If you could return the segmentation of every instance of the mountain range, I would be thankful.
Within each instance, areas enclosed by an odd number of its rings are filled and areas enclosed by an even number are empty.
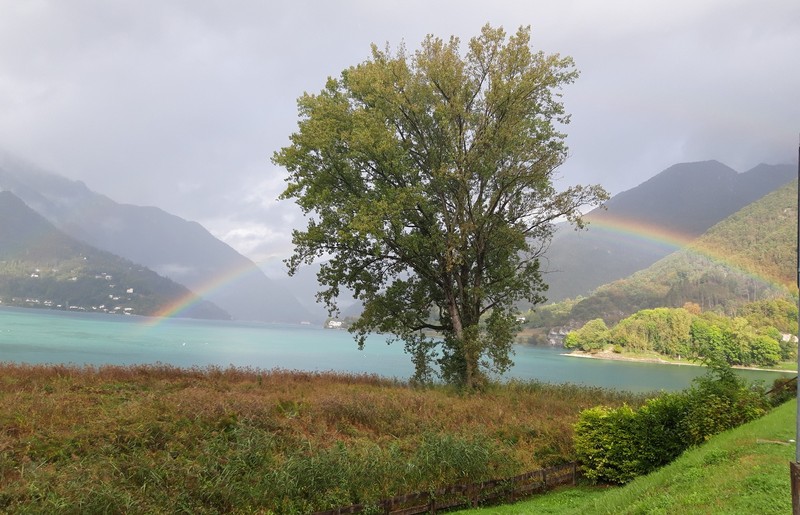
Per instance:
[[[616,195],[607,202],[605,208],[594,209],[584,217],[590,223],[587,231],[574,231],[564,227],[558,230],[544,256],[545,281],[550,285],[546,295],[551,302],[589,293],[599,286],[630,275],[649,266],[692,240],[717,223],[796,177],[796,168],[792,165],[759,165],[741,174],[716,160],[678,164],[668,168],[636,187]]]
[[[234,319],[255,321],[296,323],[315,319],[290,292],[270,280],[254,263],[214,236],[198,223],[185,220],[158,208],[121,204],[92,191],[79,181],[73,181],[4,155],[0,165],[0,190],[10,191],[67,235],[101,250],[112,253],[148,268],[190,289],[229,313]]]
[[[187,304],[184,316],[198,318],[229,319],[230,315],[212,303],[199,299],[183,286],[160,276],[151,270],[107,252],[101,251],[63,233],[9,191],[0,191],[0,300],[5,305],[114,313],[121,314],[155,315],[176,304]]]
[[[792,181],[750,204],[713,226],[686,246],[636,273],[601,286],[587,296],[543,306],[531,313],[529,327],[539,328],[535,340],[543,343],[545,331],[554,328],[576,328],[592,319],[602,318],[609,326],[640,310],[661,307],[681,307],[689,303],[705,311],[718,311],[734,317],[746,303],[767,299],[780,298],[796,302],[791,296],[796,295],[797,181]],[[551,343],[555,340],[551,332]]]
[[[6,156],[0,156],[0,190],[11,192],[65,235],[91,246],[152,270],[190,289],[239,320],[297,323],[304,320],[320,322],[327,316],[313,298],[317,288],[314,266],[303,268],[292,278],[270,279],[251,261],[211,234],[198,223],[188,221],[157,208],[121,204],[90,190],[83,182],[69,180]],[[560,227],[544,257],[545,281],[551,285],[547,295],[551,301],[588,294],[597,287],[646,268],[738,210],[791,180],[796,173],[792,165],[760,165],[742,174],[716,161],[706,161],[672,166],[636,187],[615,196],[602,208],[588,213],[589,231],[573,231]],[[356,308],[347,309],[353,299],[345,296],[341,306],[345,314],[355,314]]]

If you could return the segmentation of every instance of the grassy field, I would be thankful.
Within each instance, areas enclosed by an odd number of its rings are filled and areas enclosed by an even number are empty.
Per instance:
[[[445,387],[418,390],[405,384],[369,376],[232,369],[181,370],[167,366],[81,368],[0,364],[0,512],[57,513],[187,512],[304,513],[460,483],[507,476],[572,460],[572,426],[581,410],[601,403],[612,406],[640,403],[643,397],[594,388],[524,383],[492,386],[480,394],[464,395]]]
[[[794,459],[795,447],[789,440],[795,437],[796,404],[793,399],[764,417],[717,436],[702,446],[687,451],[673,463],[653,473],[635,480],[624,487],[608,489],[589,487],[570,488],[539,496],[529,501],[512,505],[459,512],[463,514],[585,514],[672,514],[676,513],[709,514],[768,514],[791,513],[791,499],[788,463]]]

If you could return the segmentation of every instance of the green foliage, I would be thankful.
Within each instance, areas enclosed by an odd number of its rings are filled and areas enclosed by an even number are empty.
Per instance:
[[[683,452],[686,446],[681,429],[682,424],[686,418],[688,401],[686,395],[679,394],[663,394],[656,398],[648,400],[637,412],[637,430],[638,454],[640,475],[660,467],[670,462]]]
[[[575,433],[574,441],[576,454],[582,465],[584,476],[593,481],[606,481],[624,483],[638,475],[637,443],[635,437],[637,432],[633,427],[636,422],[634,410],[627,406],[612,409],[601,406],[582,411],[574,429]]]
[[[696,379],[692,387],[687,394],[688,400],[687,414],[682,423],[682,433],[688,445],[696,445],[702,443],[717,433],[736,427],[748,421],[763,416],[771,405],[763,388],[748,384],[731,370],[727,363],[719,362],[709,362],[710,373]]]
[[[746,304],[739,309],[737,315],[745,318],[755,327],[772,327],[783,333],[796,333],[798,322],[798,307],[796,299],[786,299],[778,298],[757,301]]]
[[[579,348],[584,351],[588,351],[602,349],[610,342],[610,333],[605,323],[602,319],[596,319],[588,322],[581,328],[575,331],[568,333],[564,341],[565,348]]]
[[[546,287],[541,278],[538,258],[553,231],[552,220],[562,217],[581,227],[579,206],[600,204],[608,195],[599,186],[573,187],[559,194],[552,185],[554,170],[565,160],[567,148],[557,126],[569,122],[557,91],[577,78],[571,59],[530,50],[530,30],[523,27],[508,39],[504,31],[487,26],[466,44],[467,52],[462,57],[460,40],[426,37],[418,51],[409,54],[402,45],[395,53],[373,46],[371,58],[329,80],[319,95],[306,94],[299,99],[299,130],[291,136],[291,144],[274,154],[273,162],[289,170],[288,185],[281,198],[294,200],[308,216],[307,230],[292,233],[296,251],[290,262],[290,274],[302,264],[326,256],[317,278],[324,289],[319,295],[334,312],[340,287],[350,288],[365,307],[360,319],[350,328],[362,346],[368,332],[395,334],[414,358],[419,381],[429,376],[437,363],[444,379],[472,388],[482,383],[486,370],[502,372],[510,366],[509,352],[514,337],[517,301],[538,304]],[[428,336],[432,330],[442,338]]]
[[[625,483],[672,461],[688,447],[702,443],[714,435],[764,415],[770,405],[763,389],[747,385],[725,363],[715,362],[707,375],[698,379],[690,390],[676,394],[666,394],[650,400],[637,410],[624,406],[614,409],[601,406],[583,411],[575,427],[575,451],[587,478],[596,481]]]
[[[586,351],[602,348],[611,343],[616,350],[643,353],[653,352],[672,357],[681,357],[706,361],[723,361],[730,365],[759,366],[773,366],[796,357],[797,343],[787,338],[773,326],[764,324],[783,322],[788,311],[783,301],[768,301],[744,306],[741,310],[751,316],[731,318],[711,312],[692,314],[687,308],[659,308],[640,311],[622,320],[609,331],[601,318],[586,323],[583,327],[568,334],[564,341],[565,347],[582,349]],[[764,306],[781,306],[781,311],[771,316],[763,315]]]
[[[642,310],[623,320],[614,327],[610,338],[612,342],[632,351],[653,351],[673,357],[689,355],[691,342],[690,331],[692,316],[688,311],[682,308],[675,309],[657,308],[658,309]]]
[[[781,361],[782,356],[790,353],[792,349],[782,349],[780,341],[775,339],[781,337],[780,333],[769,328],[754,328],[746,319],[739,317],[733,319],[709,313],[705,313],[693,321],[691,330],[693,346],[698,355],[706,359],[721,360],[733,365],[747,365],[770,366],[775,365]]]
[[[755,335],[749,342],[749,361],[752,363],[765,366],[772,366],[778,364],[783,358],[785,354],[779,342],[767,335]]]
[[[685,443],[679,429],[685,413],[687,402],[685,397],[677,394],[667,394],[649,401],[636,412],[628,406],[613,409],[602,406],[582,411],[575,428],[575,451],[586,477],[591,480],[618,483],[625,483],[640,475],[645,474],[671,461],[685,449]]]

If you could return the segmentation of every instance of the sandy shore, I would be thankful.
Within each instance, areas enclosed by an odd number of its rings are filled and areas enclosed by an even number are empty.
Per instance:
[[[702,364],[696,363],[670,361],[654,357],[640,357],[622,354],[608,350],[592,353],[575,350],[561,355],[572,357],[622,361],[663,364],[668,365],[693,366],[703,366]],[[797,370],[789,370],[762,368],[756,367],[734,366],[732,368],[747,370],[767,371],[774,372],[797,373]]]

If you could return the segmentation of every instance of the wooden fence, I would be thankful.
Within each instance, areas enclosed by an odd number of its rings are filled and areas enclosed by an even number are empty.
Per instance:
[[[334,515],[362,513],[368,509],[372,511],[377,506],[379,512],[388,515],[413,515],[427,513],[435,514],[439,511],[462,507],[475,507],[481,504],[512,502],[530,495],[548,490],[553,487],[568,484],[575,484],[578,472],[576,463],[562,465],[534,471],[510,478],[450,486],[431,492],[421,492],[406,494],[383,500],[371,505],[357,504],[330,510],[316,512],[312,515]]]

